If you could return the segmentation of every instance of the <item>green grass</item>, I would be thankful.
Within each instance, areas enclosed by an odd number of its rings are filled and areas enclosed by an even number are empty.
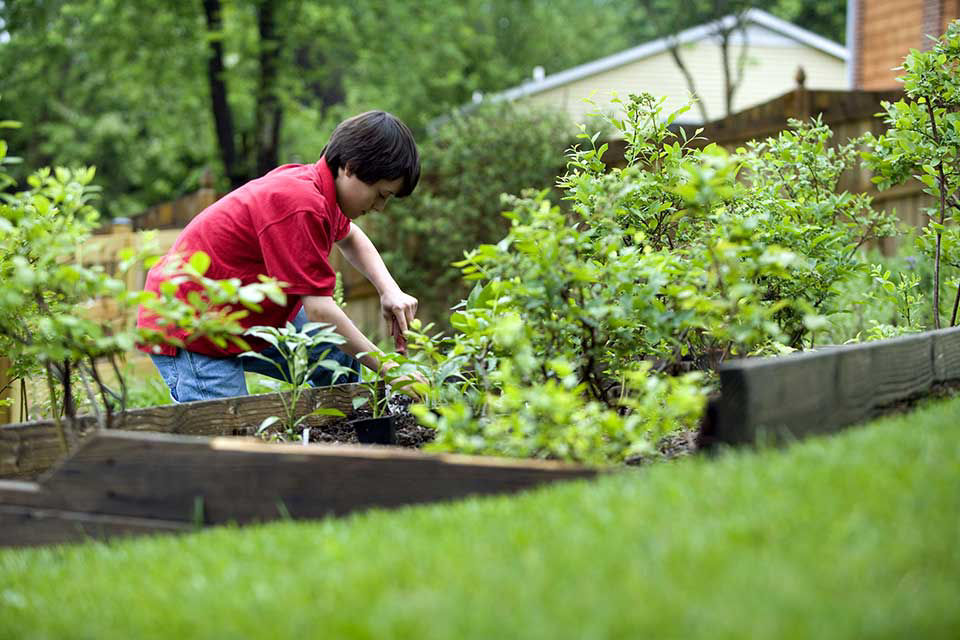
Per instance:
[[[0,638],[547,638],[956,638],[960,625],[960,397],[928,405],[915,413],[779,450],[731,453],[712,459],[687,460],[505,498],[482,499],[316,523],[280,523],[244,529],[218,528],[191,535],[27,551],[0,551]]]

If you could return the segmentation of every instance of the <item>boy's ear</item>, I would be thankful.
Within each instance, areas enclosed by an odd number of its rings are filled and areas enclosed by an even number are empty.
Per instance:
[[[346,163],[342,168],[345,176],[347,177],[351,177],[353,176],[354,172],[350,164]]]

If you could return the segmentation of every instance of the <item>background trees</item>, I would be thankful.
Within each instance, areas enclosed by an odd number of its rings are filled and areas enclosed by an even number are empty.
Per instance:
[[[469,101],[475,91],[494,92],[522,82],[536,65],[552,73],[661,35],[663,28],[682,28],[701,22],[719,3],[696,2],[680,13],[672,3],[622,3],[609,0],[465,0],[453,3],[436,0],[384,4],[370,0],[342,3],[295,0],[196,0],[189,2],[98,0],[10,0],[0,3],[0,117],[23,122],[24,128],[9,135],[12,151],[25,159],[24,166],[95,165],[104,195],[101,207],[108,216],[134,214],[149,205],[194,189],[207,167],[227,190],[281,162],[315,160],[335,122],[359,110],[384,107],[409,122],[422,139],[429,121]],[[832,0],[827,6],[794,0],[778,0],[763,7],[836,39],[842,35],[842,1]]]

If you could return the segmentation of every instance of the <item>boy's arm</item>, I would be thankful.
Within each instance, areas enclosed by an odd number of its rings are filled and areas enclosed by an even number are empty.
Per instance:
[[[392,277],[373,243],[357,225],[351,223],[350,232],[337,244],[346,259],[366,277],[375,287],[379,293],[383,315],[391,332],[394,318],[402,331],[406,331],[410,322],[414,319],[418,306],[417,299],[403,292]]]
[[[376,346],[362,333],[330,296],[303,296],[302,301],[307,318],[309,322],[319,322],[334,325],[335,331],[347,341],[338,347],[350,355],[356,357],[358,353],[367,352],[364,356],[359,359],[362,364],[373,371],[378,371],[381,364],[376,354],[380,353]]]

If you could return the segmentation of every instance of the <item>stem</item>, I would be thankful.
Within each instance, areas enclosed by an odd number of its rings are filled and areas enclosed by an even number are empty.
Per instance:
[[[121,390],[119,399],[120,401],[120,412],[124,412],[126,408],[128,396],[128,389],[125,381],[125,377],[121,372],[117,363],[116,356],[111,354],[109,357],[109,361],[117,378]]]
[[[83,386],[89,401],[93,409],[97,422],[98,428],[102,430],[106,428],[103,412],[100,409],[96,401],[96,397],[89,383],[88,374],[84,367],[78,365],[78,369]]]
[[[20,410],[19,421],[23,422],[27,421],[29,414],[29,403],[25,379],[21,378],[20,381]]]
[[[113,406],[111,398],[117,399],[116,395],[108,388],[102,380],[96,368],[95,359],[91,356],[89,357],[91,374],[99,390],[104,404],[105,424],[105,428],[112,429]]]
[[[53,379],[53,375],[51,369],[51,365],[48,361],[45,366],[46,379],[51,402],[51,411],[62,449],[64,453],[68,453],[68,446],[64,430],[57,406],[56,391]]]
[[[960,306],[960,284],[958,284],[957,292],[954,303],[952,312],[950,325],[951,327],[956,326],[958,314],[958,306]]]
[[[942,245],[942,232],[938,229],[936,233],[935,263],[934,268],[933,301],[934,329],[940,329],[939,304],[940,268]],[[938,166],[938,183],[940,195],[938,224],[943,225],[945,216],[945,191],[947,186],[943,168],[942,158]],[[937,128],[933,106],[930,99],[927,99],[928,114],[930,119],[932,132],[936,144],[940,145],[940,138]]]

